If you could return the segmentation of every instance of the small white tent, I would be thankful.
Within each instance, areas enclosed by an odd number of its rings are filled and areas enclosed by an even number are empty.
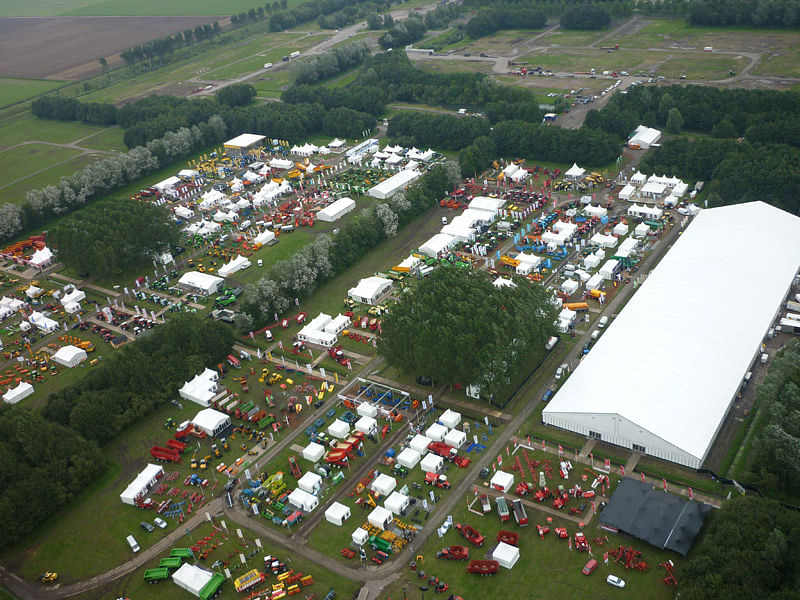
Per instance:
[[[213,573],[195,565],[187,563],[183,563],[181,567],[172,574],[173,582],[179,587],[198,597],[205,586],[213,577]]]
[[[319,502],[317,497],[301,489],[297,488],[288,495],[288,503],[306,512],[311,512],[318,506]]]
[[[405,509],[409,506],[409,496],[396,492],[392,492],[386,499],[384,502],[384,507],[396,515],[401,515]]]
[[[297,482],[297,486],[302,490],[309,493],[314,494],[318,493],[321,488],[322,482],[322,477],[311,471],[306,471]]]
[[[377,477],[372,483],[370,487],[371,490],[383,496],[388,496],[395,489],[397,484],[396,479],[388,475],[381,473]]]
[[[337,419],[327,427],[327,431],[329,435],[338,439],[343,439],[349,435],[350,431],[350,427],[348,423],[339,419]]]
[[[314,442],[310,442],[302,451],[302,456],[304,459],[314,463],[318,462],[325,454],[325,450],[324,446]]]
[[[354,210],[356,206],[356,202],[350,198],[344,197],[334,202],[317,213],[317,217],[320,221],[331,222],[336,221],[346,214]]]
[[[423,472],[429,472],[438,473],[443,469],[444,460],[442,457],[432,453],[428,453],[420,462],[420,467]]]
[[[510,490],[514,483],[514,478],[513,474],[503,471],[496,471],[490,481],[490,486],[494,489],[504,493]]]
[[[29,382],[21,381],[17,386],[6,391],[2,397],[3,401],[8,404],[15,404],[34,393],[34,387]]]
[[[461,448],[466,442],[467,438],[466,433],[460,430],[456,429],[451,429],[447,434],[444,439],[445,443],[456,448]]]
[[[346,520],[350,518],[351,514],[350,508],[338,502],[334,502],[325,512],[325,517],[328,522],[338,526],[342,526]]]
[[[259,233],[253,240],[254,244],[258,244],[263,245],[267,244],[275,238],[275,234],[272,231],[266,230]]]
[[[72,345],[67,345],[59,349],[52,357],[54,361],[68,368],[74,368],[87,359],[87,354],[85,350],[76,347]]]
[[[448,431],[448,428],[438,423],[434,423],[426,430],[425,435],[427,437],[431,440],[437,442],[443,441]]]
[[[501,541],[494,549],[492,552],[492,559],[497,561],[501,566],[511,570],[519,559],[520,555],[519,548]]]
[[[422,455],[426,454],[428,451],[428,446],[432,440],[429,438],[421,434],[417,434],[409,443],[409,447],[417,451]]]
[[[367,435],[373,434],[377,433],[377,422],[375,418],[367,416],[362,416],[355,424],[355,429]]]
[[[462,418],[460,413],[451,409],[447,409],[438,419],[439,422],[446,427],[451,429],[457,427],[460,423]]]
[[[377,408],[373,405],[366,402],[363,402],[358,406],[357,411],[358,415],[362,416],[375,417],[378,412]]]
[[[394,519],[393,514],[384,507],[378,506],[369,513],[368,518],[368,522],[373,526],[385,530],[390,526]]]
[[[353,543],[359,546],[363,546],[367,541],[369,537],[369,533],[365,529],[358,527],[352,534],[351,538]]]
[[[397,463],[402,466],[410,469],[416,466],[421,460],[421,456],[419,452],[411,448],[404,448],[400,453],[397,458]]]
[[[247,268],[251,266],[251,262],[248,259],[241,255],[237,255],[237,256],[229,261],[229,262],[219,269],[219,275],[223,277],[228,277],[239,271]]]
[[[215,437],[224,431],[231,424],[230,417],[224,413],[207,407],[206,409],[199,411],[192,421],[193,426],[203,431],[210,437]]]

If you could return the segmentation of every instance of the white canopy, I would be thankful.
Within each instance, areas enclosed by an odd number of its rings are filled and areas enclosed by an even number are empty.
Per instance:
[[[325,447],[315,442],[311,442],[304,448],[302,452],[302,456],[304,459],[314,463],[318,462],[322,458],[325,453]]]
[[[438,421],[443,425],[448,428],[455,428],[460,424],[462,417],[460,413],[449,408],[439,417]]]
[[[382,295],[392,288],[392,280],[381,277],[372,276],[360,280],[357,286],[348,290],[348,297],[358,302],[371,305],[376,303]]]
[[[394,520],[393,514],[384,507],[378,506],[372,510],[368,516],[368,521],[371,525],[380,529],[387,529]]]
[[[639,171],[637,171],[630,179],[631,184],[636,185],[643,185],[647,180],[647,176]]]
[[[429,438],[432,441],[436,442],[440,442],[444,440],[444,438],[448,431],[447,427],[438,423],[434,423],[425,431],[425,436]]]
[[[596,217],[601,217],[606,216],[608,212],[606,208],[592,205],[589,205],[584,208],[585,212],[590,215]]]
[[[63,295],[60,301],[63,305],[80,302],[86,298],[86,294],[82,291],[78,289],[73,289],[70,293]]]
[[[217,372],[207,368],[203,372],[197,375],[191,380],[185,383],[179,391],[179,395],[183,398],[201,405],[202,406],[208,406],[211,400],[217,394],[217,382],[219,377]]]
[[[338,138],[336,138],[328,144],[328,147],[332,149],[337,149],[342,148],[346,145],[346,141]]]
[[[626,184],[623,188],[618,195],[619,199],[624,200],[630,200],[636,190],[632,185]]]
[[[368,191],[369,196],[379,199],[385,199],[390,197],[400,190],[406,187],[421,176],[421,172],[416,170],[401,170],[391,177],[379,183]]]
[[[645,237],[650,230],[650,227],[645,223],[640,223],[635,227],[633,235],[635,237]]]
[[[432,237],[422,245],[419,248],[420,253],[424,254],[432,258],[438,258],[440,254],[451,247],[456,243],[456,239],[453,236],[442,233],[438,233]]]
[[[345,315],[339,314],[331,320],[324,326],[323,331],[330,334],[336,335],[348,327],[350,323],[350,318]]]
[[[656,207],[652,207],[634,204],[628,207],[627,215],[648,219],[657,219],[661,217],[664,211]]]
[[[498,469],[494,474],[490,481],[490,486],[494,489],[504,493],[509,491],[514,483],[514,478],[513,474]]]
[[[322,483],[322,477],[319,475],[311,471],[306,471],[297,482],[297,486],[302,490],[312,494],[316,493],[320,490]]]
[[[444,439],[445,443],[456,448],[461,448],[466,442],[467,438],[466,433],[460,430],[456,429],[451,429],[447,434]]]
[[[580,283],[574,279],[566,279],[561,283],[560,288],[562,291],[569,295],[573,294],[577,291],[580,286]]]
[[[590,240],[590,243],[598,245],[604,248],[612,248],[617,245],[618,239],[611,235],[607,235],[599,233],[595,233]]]
[[[340,218],[349,212],[355,209],[356,203],[354,200],[348,197],[344,197],[334,202],[317,213],[317,217],[320,221],[331,222],[337,221]]]
[[[427,472],[439,473],[442,469],[444,464],[444,458],[433,453],[427,453],[421,460],[419,464],[422,471]]]
[[[345,521],[350,518],[351,514],[349,507],[338,502],[333,502],[325,512],[325,517],[328,522],[341,527]]]
[[[209,295],[214,293],[218,290],[219,286],[225,279],[205,273],[201,273],[197,271],[189,271],[179,278],[178,284],[194,292]]]
[[[369,537],[369,533],[365,529],[358,527],[352,534],[352,542],[358,546],[363,546],[367,541]]]
[[[135,505],[135,497],[146,494],[150,487],[154,485],[165,471],[162,466],[153,464],[148,464],[127,487],[120,495],[121,501],[126,504]]]
[[[402,466],[410,469],[414,467],[420,462],[421,456],[419,452],[411,448],[404,448],[400,453],[397,458],[397,463]]]
[[[596,273],[590,277],[590,278],[586,283],[586,289],[589,290],[599,289],[602,285],[604,280],[602,274]]]
[[[74,368],[87,359],[87,354],[85,350],[76,347],[72,345],[68,345],[60,348],[52,357],[54,361],[62,365],[70,368]]]
[[[408,506],[409,504],[409,498],[408,496],[395,491],[388,496],[384,502],[384,507],[396,515],[401,515]]]
[[[452,237],[458,242],[467,242],[475,240],[476,230],[470,227],[460,225],[454,222],[444,226],[441,230],[441,233]]]
[[[350,427],[348,423],[339,419],[335,419],[328,427],[327,430],[328,434],[338,439],[343,439],[349,435],[350,431]]]
[[[270,160],[269,165],[270,167],[277,170],[285,170],[290,168],[294,165],[291,160],[283,159],[276,157],[274,157]]]
[[[429,438],[421,434],[417,434],[409,443],[409,447],[417,451],[424,456],[428,451],[428,447],[432,440]]]
[[[253,241],[255,245],[256,244],[264,245],[275,239],[275,234],[271,231],[265,230],[256,235]]]
[[[583,178],[585,174],[585,169],[581,168],[574,162],[573,165],[570,169],[566,171],[564,175],[565,179],[574,181],[579,180]]]
[[[377,408],[373,405],[367,402],[363,402],[357,406],[357,415],[364,416],[375,417],[378,412]]]
[[[17,386],[6,391],[2,397],[3,401],[8,404],[15,404],[34,393],[34,387],[29,382],[21,381]]]
[[[183,563],[181,567],[176,571],[172,575],[173,582],[181,588],[198,597],[200,596],[200,592],[211,579],[213,577],[213,573],[195,565],[187,563]]]
[[[16,298],[11,298],[4,296],[0,299],[0,306],[8,308],[12,311],[15,312],[21,308],[26,305],[26,302]]]
[[[59,327],[58,323],[39,312],[35,311],[34,310],[28,319],[29,322],[41,331],[48,333],[51,332],[56,331]]]
[[[380,473],[372,483],[370,487],[371,490],[383,496],[388,496],[396,487],[397,483],[395,478],[385,474]]]
[[[504,199],[481,196],[477,196],[470,201],[468,205],[469,209],[476,209],[492,213],[494,216],[506,203]]]
[[[219,269],[219,275],[223,277],[228,277],[239,271],[251,266],[251,262],[246,258],[239,254],[225,265]]]
[[[519,548],[501,541],[494,549],[492,552],[492,559],[497,561],[503,568],[511,569],[518,562],[520,555]]]
[[[629,230],[628,224],[624,222],[619,222],[614,226],[613,230],[613,234],[619,236],[623,236],[627,234]]]
[[[197,428],[203,431],[209,436],[215,437],[230,424],[230,419],[228,415],[211,408],[207,408],[198,412],[196,416],[192,419],[192,424]]]
[[[618,268],[619,262],[617,259],[610,259],[599,269],[598,273],[602,276],[607,280],[613,278]]]
[[[289,503],[305,512],[311,512],[318,506],[319,502],[317,497],[299,488],[295,488],[289,495],[288,500]]]
[[[42,248],[35,251],[31,257],[28,262],[33,266],[42,266],[50,262],[53,258],[53,254],[51,250],[46,246]]]
[[[367,416],[362,416],[355,424],[355,429],[364,433],[368,435],[377,432],[377,421],[375,418]]]
[[[44,293],[44,289],[32,284],[26,289],[25,293],[28,298],[33,299],[40,297]]]
[[[596,254],[590,254],[584,258],[583,264],[586,269],[593,269],[597,268],[602,261],[602,257]]]

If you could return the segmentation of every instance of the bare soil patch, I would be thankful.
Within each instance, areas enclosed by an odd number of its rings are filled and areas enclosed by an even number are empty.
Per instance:
[[[110,67],[122,64],[119,53],[135,45],[217,20],[223,25],[223,17],[205,16],[178,16],[174,17],[64,17],[42,18],[0,18],[0,76],[27,78],[46,78],[60,80],[77,80],[100,72],[99,57],[106,57]]]

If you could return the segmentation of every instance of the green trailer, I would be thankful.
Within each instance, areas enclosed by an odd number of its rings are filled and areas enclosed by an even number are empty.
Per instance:
[[[160,560],[159,567],[165,568],[176,569],[180,567],[183,561],[182,557],[172,556]]]
[[[144,574],[144,580],[148,583],[152,584],[161,582],[169,577],[169,569],[166,567],[161,567],[157,568],[147,569]]]
[[[192,551],[188,548],[173,548],[170,553],[170,557],[176,557],[184,559],[192,559],[193,555]]]
[[[202,600],[209,600],[217,595],[225,580],[224,576],[220,575],[219,573],[215,573],[205,586],[199,591],[198,597]]]
[[[386,553],[392,553],[392,544],[388,541],[376,536],[370,536],[368,542],[371,547],[375,550],[379,550]]]

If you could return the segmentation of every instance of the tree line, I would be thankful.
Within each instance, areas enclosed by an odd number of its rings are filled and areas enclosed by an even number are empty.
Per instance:
[[[796,0],[694,0],[686,5],[689,23],[696,26],[725,27],[735,26],[759,28],[769,27],[774,28],[795,28],[800,26],[800,1]]]
[[[180,232],[166,208],[128,199],[121,199],[102,205],[91,205],[62,219],[48,230],[48,240],[57,251],[59,260],[82,277],[92,276],[105,277],[117,275],[129,269],[145,266],[155,257],[170,250],[180,240]]]
[[[311,84],[328,79],[361,64],[369,54],[369,49],[364,41],[356,41],[345,45],[334,48],[322,54],[299,60],[292,65],[292,70],[295,76],[295,84]]]
[[[796,504],[800,498],[800,345],[796,340],[780,352],[773,361],[766,379],[757,389],[758,419],[763,425],[754,438],[753,454],[748,473],[743,476],[747,481],[759,487],[762,492],[777,496]]]
[[[566,30],[580,30],[587,31],[604,29],[610,25],[611,21],[611,14],[602,6],[595,4],[578,4],[567,9],[561,16],[560,23],[562,28]]]
[[[554,334],[557,311],[544,287],[533,285],[496,288],[487,273],[449,266],[437,269],[415,287],[413,294],[404,294],[383,321],[378,351],[390,365],[410,374],[429,377],[438,384],[479,384],[482,398],[499,400],[499,394],[536,355],[543,353],[546,340]],[[424,319],[425,327],[419,327]]]
[[[108,125],[116,124],[117,110],[112,104],[91,102],[85,103],[72,98],[65,98],[57,94],[42,96],[32,102],[31,109],[34,116],[45,119],[68,121],[80,121]]]
[[[216,37],[221,34],[221,28],[218,22],[214,20],[213,24],[198,25],[193,29],[188,29],[182,32],[152,40],[146,43],[134,46],[121,52],[120,56],[128,67],[141,63],[148,63],[148,68],[152,71],[154,59],[158,65],[168,63],[170,58],[177,49],[194,45]]]
[[[800,550],[800,513],[788,509],[773,500],[749,496],[735,498],[724,503],[721,509],[709,515],[704,529],[684,568],[677,574],[681,584],[680,598],[688,600],[726,600],[732,598],[756,598],[768,600],[781,600],[800,596],[800,568],[796,559]]]
[[[486,8],[481,10],[472,18],[468,22],[466,26],[466,32],[473,40],[490,35],[500,30],[513,29],[539,29],[545,26],[548,18],[543,11],[533,7],[517,8],[512,5],[495,8]]]
[[[258,283],[246,285],[241,302],[241,313],[237,317],[237,325],[245,332],[273,322],[276,314],[280,315],[293,306],[296,300],[306,299],[322,284],[345,270],[377,245],[395,235],[401,228],[436,204],[460,179],[460,173],[450,165],[434,167],[403,193],[397,193],[392,198],[363,210],[341,226],[336,236],[321,235],[290,258],[276,263]]]
[[[378,42],[381,47],[385,49],[395,48],[400,49],[421,39],[427,30],[443,28],[452,20],[458,17],[462,12],[462,7],[449,4],[443,4],[423,16],[416,13],[410,13],[404,21],[389,21],[392,25],[387,32],[380,36]]]

